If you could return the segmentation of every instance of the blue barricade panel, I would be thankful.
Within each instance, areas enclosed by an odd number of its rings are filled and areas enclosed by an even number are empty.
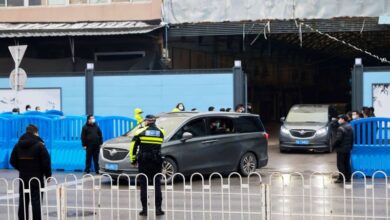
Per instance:
[[[390,145],[389,141],[390,123],[390,118],[368,118],[354,121],[350,124],[354,127],[354,134],[355,136],[353,149],[351,155],[351,163],[353,171],[359,171],[363,172],[367,176],[373,176],[376,171],[382,171],[389,175],[390,175]],[[383,177],[382,173],[374,176],[377,177]]]
[[[62,170],[68,171],[83,170],[85,163],[85,151],[82,147],[81,140],[81,131],[86,121],[86,117],[76,116],[68,116],[57,119],[53,122],[54,126],[53,135],[53,147],[51,153],[52,161],[52,165],[53,169]]]
[[[9,144],[8,144],[10,137],[10,120],[6,118],[0,117],[0,168],[7,168],[9,167],[8,162],[8,158]]]
[[[125,117],[116,116],[112,116],[110,117],[106,117],[98,119],[97,122],[102,131],[104,141],[123,135],[134,128],[137,124],[136,120]]]
[[[14,146],[18,140],[25,132],[26,127],[30,124],[36,125],[39,129],[39,134],[44,141],[51,156],[52,164],[53,169],[69,171],[80,171],[84,170],[85,164],[85,151],[82,147],[81,140],[81,131],[86,122],[86,116],[61,116],[60,112],[30,112],[20,115],[8,114],[0,115],[0,168],[10,168],[9,161],[10,154]],[[123,117],[109,116],[111,117],[96,117],[98,123],[102,130],[104,140],[112,139],[124,134],[132,129],[137,124],[134,119]]]

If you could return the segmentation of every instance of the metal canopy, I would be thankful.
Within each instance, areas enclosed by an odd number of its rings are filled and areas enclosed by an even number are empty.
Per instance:
[[[0,23],[0,38],[8,38],[31,37],[49,37],[74,36],[117,35],[138,34],[142,34],[151,32],[162,27],[161,25],[149,24],[144,22],[130,21],[124,22],[91,22],[69,23]]]
[[[294,20],[258,20],[260,21],[223,22],[211,23],[192,23],[173,25],[172,24],[169,30],[169,34],[171,37],[192,36],[217,36],[232,35],[255,34],[264,32],[264,26],[270,21],[270,33],[275,34],[298,33],[299,31]],[[316,28],[323,32],[349,32],[372,31],[386,31],[390,30],[390,27],[386,25],[382,25],[378,24],[378,17],[361,17],[357,18],[344,18],[322,19],[302,20],[306,23]],[[302,32],[311,32],[307,29],[303,29]]]

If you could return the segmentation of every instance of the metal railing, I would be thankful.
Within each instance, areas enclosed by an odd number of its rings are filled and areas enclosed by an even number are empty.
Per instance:
[[[96,5],[101,4],[122,3],[128,3],[132,4],[141,3],[150,3],[154,0],[0,0],[0,8],[5,7],[37,7],[42,6],[40,7],[53,6],[58,6],[79,5]]]
[[[253,173],[248,177],[242,177],[237,172],[226,176],[216,173],[206,176],[196,173],[190,176],[176,174],[173,182],[169,184],[162,184],[164,216],[157,219],[235,219],[363,219],[389,219],[389,195],[390,187],[387,176],[378,170],[372,179],[365,178],[364,174],[356,172],[351,183],[334,184],[332,178],[340,173],[272,173],[268,175]],[[126,175],[118,176],[126,183],[118,184],[109,176],[104,175],[100,176],[85,175],[81,179],[72,174],[66,176],[61,184],[55,177],[50,179],[41,190],[42,194],[42,219],[55,219],[59,220],[72,219],[119,219],[137,219],[141,208],[138,189],[136,182],[143,174],[131,177]],[[0,177],[0,219],[10,220],[17,219],[18,203],[18,183],[20,179],[8,180]],[[154,204],[154,188],[153,184],[148,187],[148,219],[156,219]],[[381,174],[382,178],[376,178],[377,174]],[[33,179],[26,185],[31,185]]]

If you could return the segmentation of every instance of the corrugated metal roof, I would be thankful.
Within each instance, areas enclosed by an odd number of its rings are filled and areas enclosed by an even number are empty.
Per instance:
[[[220,36],[229,35],[256,34],[264,32],[264,27],[267,22],[270,21],[271,34],[298,33],[299,31],[294,21],[295,20],[264,20],[262,21],[253,21],[231,22],[205,23],[192,23],[175,25],[171,25],[169,29],[169,34],[171,37],[192,36]],[[366,17],[368,18],[340,18],[328,19],[304,20],[305,23],[317,28],[323,32],[349,32],[372,31],[385,31],[390,29],[387,26],[378,24],[378,17],[372,18]],[[311,31],[303,27],[302,32],[311,32]]]
[[[137,34],[141,34],[148,33],[162,27],[161,25],[154,25],[148,24],[144,22],[130,21],[123,22],[90,22],[68,23],[0,23],[0,38],[29,37],[46,37],[69,36],[84,36],[107,35],[116,35]]]

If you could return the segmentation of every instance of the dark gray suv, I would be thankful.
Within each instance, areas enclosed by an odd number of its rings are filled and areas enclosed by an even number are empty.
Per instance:
[[[280,130],[279,140],[280,144],[280,151],[283,152],[295,149],[304,149],[306,150],[311,149],[330,152],[333,150],[331,145],[333,137],[335,137],[335,131],[333,127],[334,120],[331,120],[338,115],[336,109],[329,105],[302,104],[300,105],[294,105],[290,110],[286,118],[281,118],[282,124]]]
[[[204,174],[219,172],[223,173],[237,171],[246,176],[257,169],[266,165],[268,161],[268,154],[267,150],[268,136],[258,115],[248,114],[215,112],[217,113],[191,113],[165,113],[158,115],[157,125],[165,129],[166,134],[162,148],[162,153],[164,157],[163,172],[169,180],[174,173],[180,172],[187,175],[197,172]],[[123,173],[131,175],[135,175],[138,171],[137,167],[130,164],[129,153],[130,142],[136,129],[134,129],[123,136],[108,141],[104,143],[101,149],[99,163],[101,168],[100,172],[108,174],[114,177],[114,178]]]

